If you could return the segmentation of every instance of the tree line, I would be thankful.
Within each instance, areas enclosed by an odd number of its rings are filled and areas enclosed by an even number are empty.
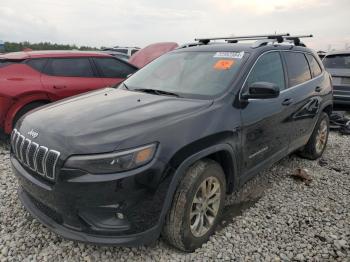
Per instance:
[[[74,44],[73,45],[65,44],[59,44],[47,42],[33,43],[31,43],[27,41],[23,42],[5,42],[4,45],[4,51],[6,52],[10,52],[23,51],[24,49],[41,50],[83,50],[87,51],[90,50],[99,50],[99,48],[87,46],[78,46]]]

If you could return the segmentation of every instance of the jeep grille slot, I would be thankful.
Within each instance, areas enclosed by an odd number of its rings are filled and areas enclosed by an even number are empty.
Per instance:
[[[51,150],[44,146],[41,146],[27,138],[26,138],[15,129],[11,133],[11,147],[14,154],[19,162],[44,177],[50,180],[55,180],[56,168],[60,156],[60,152],[55,150]]]

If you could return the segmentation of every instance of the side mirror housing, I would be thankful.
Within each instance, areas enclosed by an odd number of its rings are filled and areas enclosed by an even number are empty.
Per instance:
[[[248,88],[247,92],[241,95],[243,99],[267,99],[274,98],[278,97],[280,92],[279,88],[276,84],[267,82],[253,82]]]

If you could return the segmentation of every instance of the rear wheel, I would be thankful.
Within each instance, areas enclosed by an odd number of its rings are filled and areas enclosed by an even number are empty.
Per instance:
[[[179,186],[175,194],[171,208],[167,216],[163,230],[163,235],[170,244],[184,251],[192,251],[202,246],[209,238],[214,231],[220,219],[224,203],[226,188],[225,175],[220,165],[214,161],[209,159],[205,159],[199,161],[189,168]]]
[[[37,108],[46,104],[45,102],[33,102],[31,103],[26,105],[19,110],[16,115],[13,121],[13,123],[12,127],[14,128],[20,118],[28,112],[33,110],[33,109]]]
[[[328,114],[324,113],[322,113],[309,140],[307,144],[299,154],[303,157],[313,160],[314,160],[322,156],[327,144],[329,133],[329,127],[330,125],[329,118]]]

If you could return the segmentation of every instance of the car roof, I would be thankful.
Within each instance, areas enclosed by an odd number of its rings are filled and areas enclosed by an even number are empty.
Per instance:
[[[22,60],[30,58],[40,58],[59,57],[82,57],[97,56],[110,57],[110,55],[108,54],[96,51],[77,51],[71,50],[73,51],[67,50],[49,50],[45,51],[30,51],[14,52],[0,55],[0,59],[17,59]]]
[[[266,45],[258,47],[254,47],[254,42],[252,43],[211,43],[204,45],[199,45],[177,49],[177,51],[201,51],[206,52],[204,51],[225,52],[240,52],[242,51],[250,53],[260,53],[269,50],[289,50],[306,52],[315,53],[311,49],[301,46],[297,46],[286,44],[280,44]]]
[[[331,51],[326,53],[326,56],[333,55],[348,54],[350,54],[350,50],[338,50],[334,51]]]

